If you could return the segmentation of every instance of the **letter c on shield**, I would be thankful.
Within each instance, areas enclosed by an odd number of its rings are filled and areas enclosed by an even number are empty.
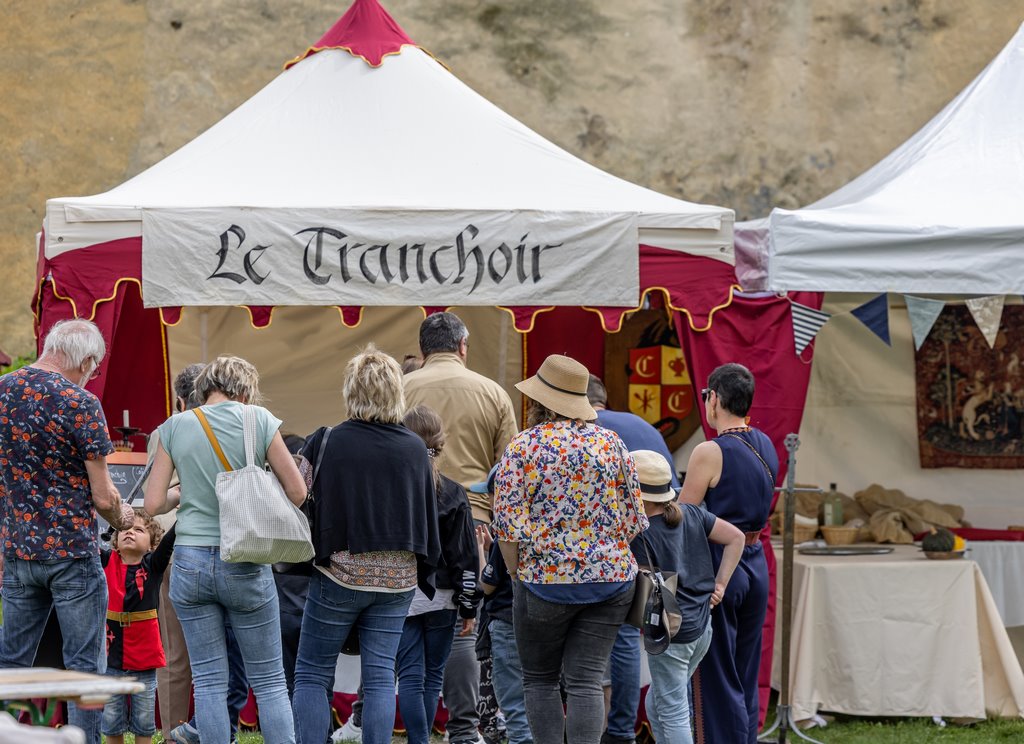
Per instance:
[[[645,378],[652,377],[652,373],[649,365],[654,361],[654,354],[646,354],[638,359],[637,364],[637,371],[640,376]]]
[[[684,391],[677,390],[671,394],[666,402],[666,406],[669,411],[673,413],[682,413],[685,409],[685,395]]]

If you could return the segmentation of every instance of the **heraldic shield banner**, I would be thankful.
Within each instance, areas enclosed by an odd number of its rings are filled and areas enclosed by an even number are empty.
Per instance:
[[[667,419],[684,420],[694,408],[694,394],[690,377],[681,348],[661,345],[630,349],[629,410],[653,425],[658,426]]]

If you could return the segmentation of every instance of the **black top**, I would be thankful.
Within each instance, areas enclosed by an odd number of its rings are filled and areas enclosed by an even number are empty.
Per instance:
[[[434,596],[434,575],[441,558],[437,509],[431,463],[423,440],[403,426],[350,419],[332,429],[313,491],[312,518],[312,540],[315,550],[314,563],[320,566],[329,566],[331,555],[337,552],[406,551],[417,555],[419,587],[429,599]],[[314,464],[324,432],[322,427],[309,437],[302,455]]]
[[[485,595],[484,602],[485,609],[490,617],[513,623],[513,583],[500,550],[498,542],[496,540],[491,547],[487,563],[484,568],[481,579],[484,583],[497,588],[491,594]]]
[[[462,618],[475,618],[479,597],[477,585],[479,557],[471,508],[464,488],[458,483],[442,475],[442,483],[437,495],[438,520],[441,545],[442,562],[437,574],[437,588],[454,589],[453,600]]]
[[[664,573],[678,574],[676,597],[682,616],[681,628],[672,639],[672,643],[689,643],[699,638],[705,630],[710,618],[710,599],[715,587],[715,574],[707,538],[714,526],[716,516],[699,507],[689,504],[679,504],[683,511],[682,522],[675,528],[668,527],[663,515],[651,516],[648,530],[632,541],[631,548],[639,564],[645,566],[655,566]],[[643,539],[650,547],[651,555],[649,559]]]

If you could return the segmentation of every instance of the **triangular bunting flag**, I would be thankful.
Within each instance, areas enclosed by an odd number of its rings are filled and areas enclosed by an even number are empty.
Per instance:
[[[913,337],[916,350],[919,350],[929,334],[932,327],[945,306],[945,301],[916,297],[909,295],[904,295],[910,320]]]
[[[1001,296],[990,296],[966,300],[966,304],[989,346],[993,348],[997,336],[1003,310],[1005,297]]]
[[[887,294],[884,293],[851,311],[863,324],[887,344],[891,346],[891,341],[889,329],[889,318]]]
[[[800,304],[795,302],[791,302],[792,318],[796,351],[798,355],[807,347],[831,316],[827,313]]]

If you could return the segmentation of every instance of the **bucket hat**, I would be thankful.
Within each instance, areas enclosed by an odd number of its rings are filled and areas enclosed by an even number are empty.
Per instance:
[[[641,499],[658,504],[674,500],[677,494],[670,484],[672,475],[670,467],[664,456],[656,451],[648,450],[636,450],[632,452],[641,489]]]
[[[569,418],[593,422],[598,416],[587,398],[587,390],[589,379],[589,371],[585,366],[570,357],[562,355],[550,355],[545,360],[535,375],[515,385],[516,389],[553,412]]]

